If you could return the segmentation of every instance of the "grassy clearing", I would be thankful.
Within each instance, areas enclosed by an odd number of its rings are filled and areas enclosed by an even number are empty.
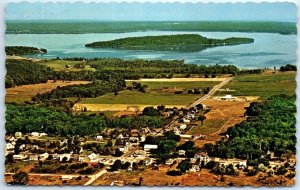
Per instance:
[[[187,105],[195,100],[200,97],[200,95],[188,94],[178,94],[178,95],[170,93],[157,93],[153,92],[149,93],[141,93],[141,92],[125,90],[126,91],[119,92],[119,96],[114,96],[114,94],[110,93],[100,97],[84,99],[81,103],[84,104],[139,104],[160,105]]]
[[[220,82],[214,81],[209,81],[205,82],[201,81],[193,81],[175,82],[158,82],[160,81],[155,82],[151,82],[147,81],[148,82],[140,81],[135,81],[140,83],[143,85],[147,85],[150,90],[153,89],[172,88],[187,89],[202,88],[213,87],[213,86],[218,84]],[[131,86],[133,81],[128,81],[126,82],[127,86]]]
[[[241,96],[259,96],[263,99],[266,99],[274,95],[284,94],[289,95],[295,95],[296,83],[295,79],[296,75],[296,72],[277,72],[276,74],[268,73],[259,74],[245,75],[238,76],[234,78],[231,82],[227,84],[224,88],[228,88],[236,91],[230,93],[230,94]],[[217,95],[224,95],[223,91],[216,94]],[[229,92],[225,92],[226,94]]]
[[[213,133],[217,131],[227,122],[227,118],[223,119],[213,119],[205,121],[204,122],[202,126],[201,123],[197,126],[192,128],[189,132],[188,130],[188,134],[192,135],[197,134],[208,135]]]
[[[95,69],[90,67],[89,65],[85,65],[85,67],[83,68],[75,68],[74,66],[77,64],[83,64],[86,62],[82,61],[77,61],[59,60],[47,60],[47,62],[46,63],[44,59],[43,61],[37,62],[39,63],[46,66],[53,68],[56,71],[63,71],[61,70],[68,71],[75,71],[88,70],[95,71]],[[66,67],[67,64],[69,68]]]

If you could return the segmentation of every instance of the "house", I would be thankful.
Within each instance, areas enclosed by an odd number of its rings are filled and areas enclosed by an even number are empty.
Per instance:
[[[178,152],[179,156],[185,156],[186,151],[184,150],[179,150]]]
[[[66,161],[69,161],[71,158],[71,154],[60,154],[62,155],[58,155],[58,158],[60,162],[63,161],[64,157]]]
[[[43,136],[47,136],[47,134],[45,133],[41,133],[38,135],[42,137]]]
[[[15,146],[11,143],[6,143],[6,151],[13,150],[14,150]]]
[[[182,130],[186,129],[187,125],[185,124],[183,124],[178,127]]]
[[[39,160],[43,161],[47,159],[49,156],[49,154],[47,152],[39,155]]]
[[[190,120],[185,118],[184,118],[181,120],[185,123],[190,123]]]
[[[139,142],[139,138],[137,137],[130,137],[129,140],[130,143],[138,144]]]
[[[123,139],[124,138],[123,134],[119,134],[117,138],[119,139]]]
[[[33,154],[29,156],[29,160],[32,161],[38,161],[39,160],[39,156],[34,154]]]
[[[144,146],[144,151],[148,151],[157,149],[158,147],[158,145],[146,144]]]
[[[204,163],[205,166],[209,161],[210,163],[211,159],[207,154],[203,153],[196,153],[194,156],[194,158],[198,160],[199,158],[200,163]]]
[[[169,159],[166,161],[166,165],[170,165],[174,163],[174,159]]]
[[[189,135],[183,134],[179,136],[182,138],[189,139],[193,138],[193,135]]]
[[[199,165],[192,165],[192,167],[188,170],[191,172],[196,172],[200,171],[200,169]]]
[[[13,159],[16,160],[23,160],[27,158],[27,156],[23,154],[16,154],[18,155],[13,155]]]
[[[147,166],[152,164],[153,163],[153,159],[151,158],[147,158],[143,161],[145,161],[145,165]]]
[[[99,158],[97,154],[93,153],[89,155],[88,154],[89,162],[98,162],[99,160]]]
[[[225,160],[221,160],[221,159],[218,161],[219,165],[223,166],[227,166],[231,164],[232,164],[235,169],[242,169],[247,167],[247,161],[245,160],[231,159]]]
[[[19,146],[19,150],[25,150],[26,146],[27,145],[23,144]]]
[[[33,132],[32,131],[31,136],[35,137],[39,137],[40,135],[41,134],[37,132]]]
[[[232,96],[232,95],[226,95],[222,97],[221,96],[221,100],[234,100],[237,98]]]
[[[15,132],[15,137],[17,138],[21,138],[22,137],[22,133],[20,132]]]
[[[96,140],[98,141],[102,141],[103,140],[103,136],[96,136]]]
[[[89,160],[88,156],[86,155],[79,155],[78,160],[78,161],[82,163],[83,162],[88,162]]]

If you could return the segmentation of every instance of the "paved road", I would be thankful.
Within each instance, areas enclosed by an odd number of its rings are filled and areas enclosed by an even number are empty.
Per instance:
[[[219,89],[229,82],[232,78],[233,77],[229,77],[219,84],[213,87],[209,92],[209,93],[198,99],[194,102],[188,106],[186,107],[189,108],[193,107],[199,104],[203,101],[207,99],[212,95]]]

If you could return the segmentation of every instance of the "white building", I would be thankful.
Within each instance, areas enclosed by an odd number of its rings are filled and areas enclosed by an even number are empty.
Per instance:
[[[99,160],[99,158],[97,154],[93,153],[89,155],[88,154],[89,162],[98,162]]]
[[[210,163],[211,159],[207,154],[201,153],[196,153],[194,157],[195,159],[199,159],[201,164],[203,161],[204,163],[205,166],[209,161]]]
[[[144,148],[145,151],[149,151],[153,149],[157,149],[158,147],[158,145],[146,144],[145,143]]]
[[[50,155],[46,152],[44,153],[39,155],[39,160],[43,161],[47,159],[49,156]]]

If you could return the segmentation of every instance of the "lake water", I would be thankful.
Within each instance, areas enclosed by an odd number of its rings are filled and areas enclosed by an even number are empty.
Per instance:
[[[249,33],[227,32],[181,32],[159,31],[149,31],[145,32],[116,33],[62,34],[6,34],[6,46],[31,46],[40,48],[44,48],[48,50],[47,54],[42,55],[43,58],[70,57],[82,57],[91,58],[96,57],[107,58],[111,57],[115,58],[134,59],[158,59],[169,60],[174,59],[183,60],[187,63],[202,64],[206,65],[215,64],[225,65],[232,64],[242,68],[262,68],[266,67],[270,68],[277,67],[287,64],[296,64],[296,35],[285,35],[269,33]],[[231,46],[214,47],[198,52],[177,52],[155,51],[133,50],[99,49],[85,48],[85,44],[97,41],[104,41],[127,37],[142,36],[168,35],[175,34],[190,34],[199,34],[206,37],[211,38],[246,37],[254,38],[254,43]],[[30,57],[40,57],[40,55],[33,55]]]

